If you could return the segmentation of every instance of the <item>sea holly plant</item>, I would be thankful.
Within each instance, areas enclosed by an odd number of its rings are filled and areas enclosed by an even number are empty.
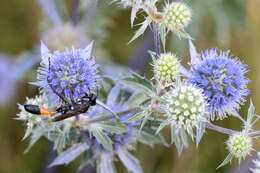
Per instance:
[[[251,100],[247,117],[239,114],[239,109],[245,102],[250,92],[247,87],[249,80],[246,76],[248,67],[240,60],[229,52],[213,49],[209,49],[198,53],[191,38],[184,30],[191,21],[191,11],[189,6],[181,2],[167,2],[162,11],[159,10],[159,2],[151,0],[135,0],[127,1],[123,0],[119,2],[126,7],[132,7],[131,22],[137,17],[138,12],[145,13],[146,20],[134,37],[135,39],[144,33],[147,27],[151,24],[154,37],[155,51],[149,51],[152,60],[151,69],[154,77],[146,78],[133,71],[125,71],[124,75],[114,76],[106,74],[102,64],[98,64],[93,53],[94,46],[93,42],[80,48],[72,45],[65,48],[56,50],[41,43],[41,62],[37,72],[37,81],[31,83],[39,88],[39,95],[32,98],[28,98],[24,104],[19,104],[20,111],[17,115],[17,119],[24,121],[27,128],[23,139],[29,138],[30,142],[27,151],[42,137],[54,143],[54,148],[59,155],[49,166],[68,164],[80,156],[82,162],[78,170],[91,163],[99,173],[116,173],[114,162],[120,160],[127,170],[134,173],[142,173],[143,171],[140,163],[132,152],[139,142],[152,147],[159,144],[167,146],[174,144],[179,154],[193,142],[199,145],[200,141],[207,130],[213,130],[227,135],[226,147],[229,153],[219,167],[224,166],[234,158],[238,158],[239,162],[252,152],[255,139],[260,136],[260,132],[253,128],[260,118],[255,112],[255,108]],[[189,46],[190,59],[188,66],[183,64],[181,57],[172,52],[165,50],[166,37],[168,32],[172,32],[186,39]],[[242,124],[242,129],[238,131],[213,124],[216,119],[221,120],[226,118],[238,118]],[[163,130],[169,130],[171,134],[171,141],[165,141],[163,134]],[[164,47],[163,52],[160,47]]]

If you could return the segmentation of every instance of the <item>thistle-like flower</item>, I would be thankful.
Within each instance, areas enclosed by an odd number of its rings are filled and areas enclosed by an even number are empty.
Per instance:
[[[167,28],[169,30],[174,32],[183,31],[186,26],[190,23],[191,19],[191,9],[185,4],[181,2],[173,2],[171,3],[166,5],[166,6],[163,11],[162,15],[162,19],[161,24]]]
[[[98,67],[94,59],[91,55],[92,44],[84,49],[68,49],[62,52],[57,51],[53,53],[49,53],[48,49],[42,44],[42,59],[41,66],[38,71],[38,79],[39,81],[35,83],[41,88],[43,93],[45,93],[50,100],[60,101],[61,98],[64,101],[71,102],[75,101],[80,98],[91,92],[95,92],[99,87],[99,81],[100,77],[98,73]]]
[[[163,53],[165,54],[161,54],[158,59],[155,59],[153,63],[154,68],[154,72],[155,78],[159,81],[167,83],[171,83],[176,77],[178,75],[179,69],[180,64],[178,58],[174,55],[170,53]]]
[[[169,118],[172,122],[173,124],[179,128],[183,128],[187,130],[188,130],[189,133],[193,127],[197,126],[198,122],[202,121],[205,113],[206,113],[206,109],[205,111],[206,106],[205,99],[203,95],[201,90],[191,85],[183,85],[185,86],[178,87],[166,93],[165,97],[166,103],[165,107],[166,113]]]
[[[211,115],[211,119],[215,119],[215,116],[220,119],[224,118],[228,114],[236,114],[241,105],[244,101],[244,97],[248,95],[247,85],[249,81],[245,76],[246,70],[247,72],[246,66],[236,59],[233,59],[231,55],[227,52],[222,52],[218,53],[216,49],[211,49],[206,51],[201,54],[203,60],[191,67],[191,73],[188,78],[188,82],[202,89],[205,96],[206,96],[208,104],[208,111]]]
[[[83,29],[79,26],[73,26],[72,24],[68,23],[64,24],[59,24],[48,30],[42,34],[42,39],[52,51],[57,50],[63,51],[67,48],[72,47],[72,46],[76,48],[84,48],[84,47],[88,41],[86,37],[86,35],[83,31]]]
[[[243,133],[238,133],[229,137],[228,141],[227,142],[227,147],[230,153],[234,156],[239,159],[244,158],[248,155],[249,155],[252,149],[252,139],[250,137]]]

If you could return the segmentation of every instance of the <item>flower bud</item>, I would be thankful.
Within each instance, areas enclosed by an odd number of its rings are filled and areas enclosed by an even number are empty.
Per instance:
[[[154,60],[154,74],[156,79],[163,82],[170,83],[175,79],[178,74],[178,71],[180,64],[176,56],[170,53],[164,53],[166,54],[161,54],[159,58],[156,60]]]
[[[178,31],[182,30],[190,23],[191,19],[191,11],[189,7],[185,4],[180,2],[174,2],[170,4],[169,4],[164,8],[162,16],[162,25],[163,25],[168,29],[172,31]]]
[[[239,134],[235,134],[231,136],[230,136],[227,142],[227,145],[228,149],[232,155],[233,155],[237,158],[243,158],[249,154],[252,149],[252,139],[246,135],[242,133],[237,133]]]
[[[191,85],[186,85],[179,87],[172,90],[166,94],[166,112],[169,117],[169,118],[173,119],[174,123],[178,126],[176,127],[182,128],[189,129],[197,125],[198,121],[200,121],[205,113],[205,100],[201,90]]]

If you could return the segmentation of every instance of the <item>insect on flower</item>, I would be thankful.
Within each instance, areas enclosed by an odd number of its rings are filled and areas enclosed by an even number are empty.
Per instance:
[[[104,104],[97,100],[97,93],[99,86],[100,77],[98,73],[97,65],[91,54],[93,44],[91,43],[84,49],[68,49],[62,52],[56,51],[54,53],[50,53],[47,47],[42,43],[41,47],[42,55],[42,59],[41,66],[38,71],[38,79],[39,81],[35,83],[48,98],[58,105],[60,105],[55,111],[51,111],[37,105],[29,105],[27,104],[23,106],[27,112],[40,115],[51,116],[53,121],[60,121],[70,117],[76,116],[76,115],[87,112],[90,107],[98,104],[108,111],[110,111],[114,116],[118,116],[113,111]]]
[[[65,104],[58,107],[55,111],[51,111],[42,107],[37,105],[27,104],[24,105],[25,110],[30,113],[38,115],[49,116],[53,116],[54,118],[52,119],[54,122],[63,120],[70,117],[78,115],[78,114],[87,112],[90,107],[96,105],[96,101],[97,97],[96,95],[92,93],[88,94],[86,92],[85,96],[82,97],[76,100],[76,102],[71,96],[71,103],[61,94],[57,92],[55,88],[52,86],[50,78],[48,76],[47,80],[49,85],[51,89]],[[49,71],[50,69],[50,59],[49,61]]]

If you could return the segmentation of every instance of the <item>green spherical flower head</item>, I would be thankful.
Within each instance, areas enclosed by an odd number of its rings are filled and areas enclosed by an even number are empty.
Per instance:
[[[163,25],[168,29],[174,32],[174,31],[178,31],[182,30],[190,23],[191,19],[191,11],[189,7],[185,4],[180,2],[174,2],[170,4],[167,4],[163,11],[162,18],[162,25]]]
[[[237,133],[239,134],[235,134],[228,139],[227,144],[228,149],[232,155],[233,155],[237,158],[243,158],[245,157],[251,152],[252,148],[252,139],[246,135],[242,133]]]
[[[154,60],[154,74],[156,79],[163,82],[170,83],[175,79],[178,74],[178,71],[180,64],[176,56],[170,53],[164,53],[166,54],[161,54],[159,58],[156,60]]]
[[[201,90],[191,85],[185,85],[183,86],[182,86],[172,90],[166,94],[166,110],[167,114],[173,121],[173,122],[177,127],[182,128],[189,129],[196,126],[199,121],[203,119],[203,115],[205,114],[205,100]]]

